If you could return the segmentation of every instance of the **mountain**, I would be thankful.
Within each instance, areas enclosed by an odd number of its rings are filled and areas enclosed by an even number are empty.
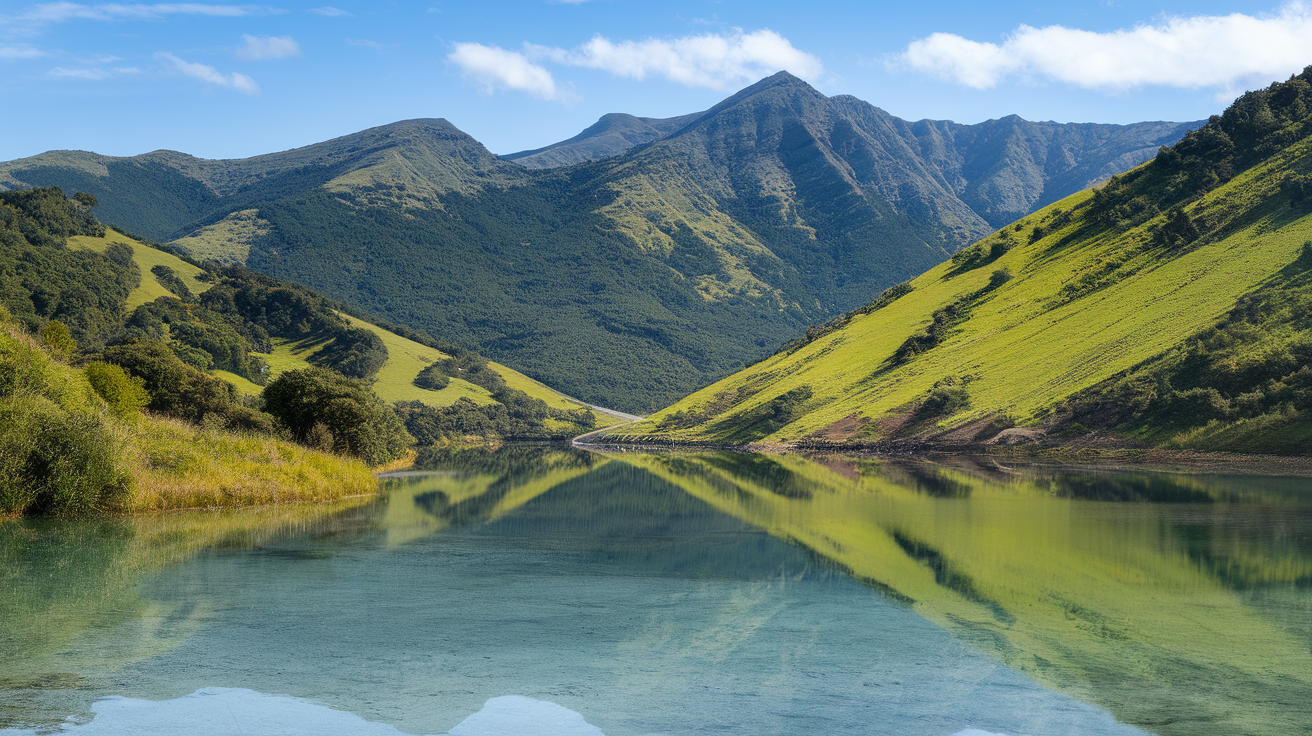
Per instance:
[[[698,113],[664,119],[638,117],[623,113],[611,113],[602,116],[597,122],[573,138],[541,148],[503,155],[502,158],[531,169],[552,168],[618,156],[636,146],[655,141],[670,135],[702,115]]]
[[[469,193],[483,187],[522,183],[527,179],[522,168],[502,161],[444,119],[402,121],[301,148],[244,159],[207,160],[172,151],[157,151],[131,157],[111,157],[83,151],[55,151],[0,164],[0,186],[7,189],[55,185],[69,192],[82,191],[98,197],[98,218],[158,241],[169,241],[219,217],[265,202],[317,189],[333,192],[367,192],[379,187],[406,205],[433,202],[435,197],[451,192]]]
[[[1142,160],[1183,133],[1187,124],[1147,123],[1136,126],[1066,126],[1011,118],[973,126],[929,122],[907,123],[853,97],[826,97],[797,78],[782,72],[740,92],[702,114],[662,120],[612,116],[568,143],[520,156],[541,163],[635,144],[619,156],[536,170],[497,157],[443,120],[408,120],[297,150],[234,161],[206,161],[167,151],[119,160],[81,152],[55,152],[0,165],[0,186],[51,184],[97,196],[103,219],[155,240],[170,240],[196,257],[239,264],[311,287],[339,301],[468,346],[584,400],[636,412],[650,411],[729,373],[817,323],[866,302],[882,289],[926,270],[1006,220]]]
[[[1138,168],[1113,177],[1100,189],[1078,193],[1007,226],[859,309],[812,329],[776,354],[620,432],[628,439],[717,443],[790,442],[806,445],[947,446],[1039,440],[1046,437],[1093,448],[1107,442],[1246,452],[1308,453],[1312,426],[1312,216],[1312,73],[1312,66],[1291,80],[1242,96],[1227,110]]]

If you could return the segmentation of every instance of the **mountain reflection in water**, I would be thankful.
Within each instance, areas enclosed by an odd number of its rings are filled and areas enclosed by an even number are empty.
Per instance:
[[[658,732],[786,733],[785,723],[823,724],[823,732],[1119,734],[1140,732],[1036,686],[1026,676],[1150,732],[1287,734],[1312,730],[1312,487],[1308,480],[1001,465],[986,459],[945,463],[708,452],[589,452],[550,445],[426,452],[412,472],[393,475],[378,499],[366,503],[76,522],[12,522],[0,530],[0,732],[33,733],[76,715],[68,733],[110,733],[116,707],[158,714],[165,732],[199,704],[229,699],[357,719],[382,733],[456,733],[470,716],[544,707],[608,736]],[[860,591],[850,575],[884,599]]]

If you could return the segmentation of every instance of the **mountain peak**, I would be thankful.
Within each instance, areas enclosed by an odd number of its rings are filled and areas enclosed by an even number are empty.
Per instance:
[[[768,84],[789,84],[800,85],[810,87],[811,85],[800,78],[792,74],[786,70],[782,70],[770,76],[763,78],[757,85]]]
[[[708,116],[716,112],[739,104],[747,100],[761,96],[784,94],[797,95],[825,100],[829,99],[804,80],[786,71],[780,71],[749,86],[728,98],[708,111]]]

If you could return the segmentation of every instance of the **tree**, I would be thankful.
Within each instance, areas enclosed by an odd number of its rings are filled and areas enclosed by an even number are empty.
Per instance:
[[[381,464],[401,457],[414,440],[406,431],[399,417],[363,383],[322,367],[313,366],[303,369],[288,371],[269,383],[263,393],[265,409],[289,429],[296,440],[304,444],[324,445],[329,439],[334,452],[355,456],[370,464]]]

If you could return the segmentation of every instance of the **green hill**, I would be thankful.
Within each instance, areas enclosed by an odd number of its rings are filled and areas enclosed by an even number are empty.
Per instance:
[[[503,404],[487,386],[454,377],[439,391],[416,386],[416,377],[432,364],[451,359],[455,350],[442,351],[433,341],[419,342],[337,309],[310,291],[235,268],[210,272],[176,255],[134,240],[108,228],[103,236],[73,236],[67,243],[72,248],[104,253],[116,242],[132,249],[132,261],[143,275],[140,283],[129,295],[124,307],[130,328],[140,322],[135,310],[162,297],[176,297],[155,272],[162,265],[178,277],[203,307],[230,314],[236,312],[269,334],[257,337],[246,346],[247,361],[224,362],[202,337],[199,341],[178,330],[174,316],[162,317],[169,326],[162,334],[194,350],[209,350],[194,366],[228,382],[250,397],[259,397],[265,384],[286,372],[322,364],[344,371],[363,370],[357,377],[369,378],[372,391],[386,402],[418,402],[434,408],[447,408],[464,398],[484,407]],[[316,326],[313,308],[287,329],[278,329],[271,313],[278,298],[263,297],[259,305],[221,307],[222,298],[211,300],[203,295],[216,284],[249,291],[253,281],[273,294],[317,305],[325,324]],[[588,407],[498,363],[488,367],[506,386],[557,411],[583,411]],[[352,369],[337,356],[344,341],[365,346],[344,348],[348,355],[360,350],[376,353],[367,367]],[[571,437],[586,428],[548,418],[545,423],[553,433]],[[360,339],[361,334],[373,336],[374,342]],[[159,310],[156,304],[145,308]]]
[[[356,456],[375,466],[405,455],[409,443],[432,444],[460,438],[570,438],[596,426],[589,408],[472,352],[402,328],[390,329],[347,313],[348,308],[296,284],[280,281],[237,266],[201,265],[106,228],[90,213],[97,200],[82,192],[70,200],[57,186],[0,193],[0,309],[7,329],[39,337],[54,357],[88,373],[84,381],[120,420],[143,410],[209,431],[233,431],[262,438],[247,447],[257,454],[266,452],[265,442],[294,439],[310,447]],[[23,494],[41,482],[37,478],[0,490],[0,495]],[[12,371],[0,365],[0,398],[12,387]],[[73,417],[97,416],[95,400]],[[0,487],[19,470],[0,467]],[[29,410],[21,394],[15,399],[24,413]],[[24,427],[26,413],[13,421]]]
[[[1000,224],[1135,164],[1184,133],[1186,123],[1146,123],[1128,126],[1033,123],[1012,117],[971,126],[941,121],[905,122],[853,97],[827,97],[785,72],[745,89],[705,113],[662,120],[610,115],[574,139],[504,161],[443,120],[407,120],[295,150],[240,160],[206,161],[162,150],[125,159],[65,150],[0,165],[0,186],[49,184],[98,196],[102,220],[187,249],[193,256],[237,264],[300,283],[357,309],[471,348],[581,399],[639,412],[657,408],[764,355],[811,324],[855,308],[886,287],[923,271]]]
[[[1101,434],[1144,443],[1253,452],[1308,452],[1312,343],[1306,316],[1312,293],[1312,219],[1308,219],[1312,159],[1311,68],[1288,81],[1250,94],[1147,164],[1113,179],[1101,189],[1072,196],[993,234],[862,309],[816,329],[778,353],[620,432],[630,438],[721,443],[768,441],[896,445],[929,441],[947,445],[1057,434],[1092,441]]]

